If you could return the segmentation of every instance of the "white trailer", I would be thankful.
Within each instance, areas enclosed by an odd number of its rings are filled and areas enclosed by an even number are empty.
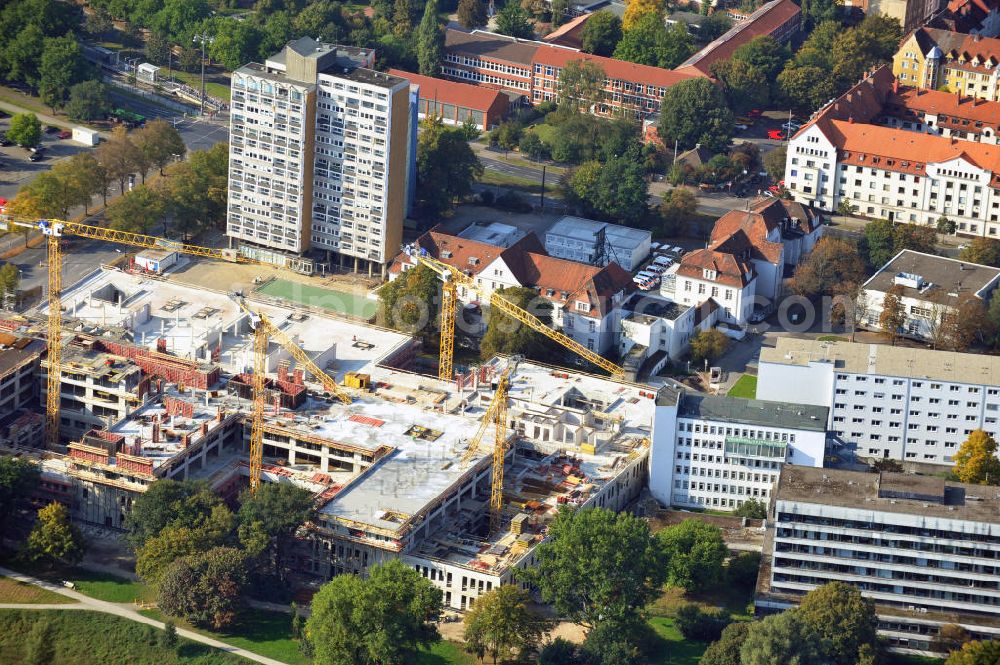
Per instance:
[[[74,127],[72,131],[72,140],[83,145],[90,146],[96,146],[99,142],[99,134],[97,131],[81,127]]]
[[[150,249],[139,253],[135,256],[135,265],[143,269],[158,274],[160,274],[178,262],[178,255],[176,251],[154,249]]]

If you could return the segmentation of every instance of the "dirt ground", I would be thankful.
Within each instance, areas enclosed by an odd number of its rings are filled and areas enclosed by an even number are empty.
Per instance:
[[[575,624],[567,622],[560,622],[553,631],[549,633],[548,639],[562,638],[575,643],[582,643],[584,640],[584,632],[582,628]],[[464,624],[461,621],[449,623],[439,623],[438,627],[441,634],[444,639],[462,643],[463,642]]]
[[[367,275],[341,274],[322,276],[312,276],[302,275],[286,270],[264,266],[232,264],[224,262],[203,260],[190,262],[171,272],[167,278],[178,281],[216,290],[229,291],[241,290],[247,292],[256,288],[255,279],[259,277],[263,280],[274,278],[279,278],[319,287],[325,287],[363,296],[379,283],[379,279],[369,279]]]

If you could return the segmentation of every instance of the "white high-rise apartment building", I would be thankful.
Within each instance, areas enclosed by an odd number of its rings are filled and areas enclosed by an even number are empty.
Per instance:
[[[324,44],[307,37],[293,41],[263,64],[251,63],[233,73],[227,234],[247,255],[311,273],[315,257],[345,267],[382,273],[401,245],[403,220],[407,214],[415,172],[416,96],[405,79],[373,71],[374,51]]]

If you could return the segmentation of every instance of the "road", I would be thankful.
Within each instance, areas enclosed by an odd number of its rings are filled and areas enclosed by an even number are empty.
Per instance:
[[[62,276],[65,288],[74,283],[100,265],[109,263],[117,258],[121,258],[121,247],[112,243],[95,240],[71,238],[63,254]],[[47,284],[47,251],[44,244],[36,248],[30,248],[10,260],[21,272],[20,290],[27,291],[42,286],[43,292]]]
[[[133,604],[123,603],[114,603],[98,600],[85,595],[45,581],[4,568],[0,567],[0,574],[15,580],[37,586],[47,590],[76,600],[80,604],[0,604],[0,609],[39,609],[62,610],[88,610],[106,613],[161,629],[165,627],[164,623],[144,616],[134,609]],[[213,647],[265,665],[287,665],[283,662],[262,656],[183,628],[177,628],[177,633],[186,639]]]

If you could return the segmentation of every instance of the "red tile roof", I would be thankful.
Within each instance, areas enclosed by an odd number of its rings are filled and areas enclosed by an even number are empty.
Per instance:
[[[587,20],[594,14],[586,13],[569,21],[558,28],[554,31],[543,37],[543,41],[554,44],[576,48],[582,48],[582,32]]]
[[[889,107],[888,111],[909,110],[979,122],[995,128],[1000,125],[1000,102],[993,102],[936,90],[913,88],[899,86],[894,93],[889,96],[886,103]],[[982,128],[963,126],[964,131],[980,133]],[[937,126],[949,124],[938,120]],[[893,110],[893,106],[900,108]]]
[[[608,78],[640,83],[660,87],[668,87],[697,76],[693,73],[671,70],[588,54],[567,49],[541,46],[535,53],[534,62],[555,67],[565,67],[568,63],[579,60],[590,61],[600,66]]]
[[[752,264],[731,254],[710,249],[701,249],[690,252],[683,257],[680,263],[676,274],[704,281],[704,270],[714,270],[717,274],[714,283],[741,288],[745,286],[753,279],[754,275]]]
[[[499,98],[504,97],[503,93],[483,87],[425,76],[397,69],[390,69],[387,73],[409,80],[412,84],[419,85],[419,95],[421,99],[435,100],[440,103],[451,104],[462,107],[486,112],[496,103]]]
[[[680,67],[692,67],[709,76],[712,63],[731,58],[736,49],[757,37],[771,35],[788,22],[797,19],[801,14],[801,8],[791,0],[772,0],[764,5],[744,20],[739,22],[724,34],[704,47],[682,63]]]

